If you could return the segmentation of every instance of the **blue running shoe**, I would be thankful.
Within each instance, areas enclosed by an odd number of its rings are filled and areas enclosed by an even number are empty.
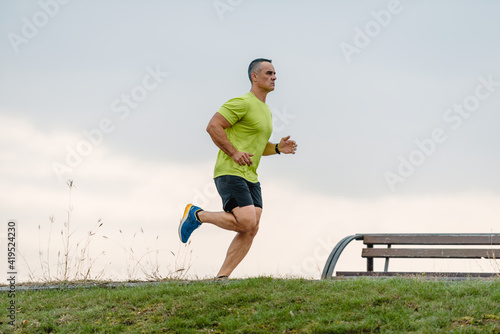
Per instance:
[[[179,236],[182,242],[186,243],[193,232],[196,229],[202,224],[197,218],[196,213],[204,210],[199,207],[195,206],[189,203],[186,207],[178,229]]]

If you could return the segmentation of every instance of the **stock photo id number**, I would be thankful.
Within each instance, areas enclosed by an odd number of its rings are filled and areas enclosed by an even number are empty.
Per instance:
[[[16,292],[17,266],[17,261],[16,257],[17,251],[17,220],[9,220],[7,224],[7,265],[7,271],[6,271],[8,286],[9,286],[8,293],[9,302],[7,308],[8,314],[7,312],[8,323],[13,326],[15,326],[16,312],[16,302],[15,298]]]

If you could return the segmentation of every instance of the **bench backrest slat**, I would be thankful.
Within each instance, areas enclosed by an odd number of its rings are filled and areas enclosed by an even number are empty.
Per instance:
[[[485,258],[496,259],[500,258],[500,249],[449,249],[451,248],[444,249],[430,248],[422,249],[400,248],[362,248],[362,257],[369,258],[451,258]]]
[[[471,234],[467,235],[461,234],[393,234],[379,235],[373,234],[375,235],[364,235],[363,240],[363,244],[374,245],[378,244],[382,245],[389,244],[396,245],[400,244],[401,245],[500,245],[500,234]]]

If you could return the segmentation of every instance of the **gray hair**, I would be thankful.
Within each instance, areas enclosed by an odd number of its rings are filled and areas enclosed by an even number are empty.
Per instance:
[[[263,58],[257,58],[251,62],[248,68],[248,76],[251,82],[252,82],[251,73],[255,73],[261,69],[261,63],[263,62],[267,62],[272,63],[272,60]]]

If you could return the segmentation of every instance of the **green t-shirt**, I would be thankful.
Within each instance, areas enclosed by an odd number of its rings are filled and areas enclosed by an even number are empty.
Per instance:
[[[214,170],[214,178],[224,175],[233,175],[243,177],[248,181],[254,183],[258,182],[258,177],[257,170],[262,155],[271,135],[273,127],[272,122],[272,114],[268,106],[257,98],[253,93],[250,92],[239,97],[227,101],[218,111],[231,125],[225,131],[228,138],[232,145],[239,151],[255,155],[252,157],[253,165],[249,166],[245,165],[241,166],[236,163],[225,153],[221,150],[219,150]]]

